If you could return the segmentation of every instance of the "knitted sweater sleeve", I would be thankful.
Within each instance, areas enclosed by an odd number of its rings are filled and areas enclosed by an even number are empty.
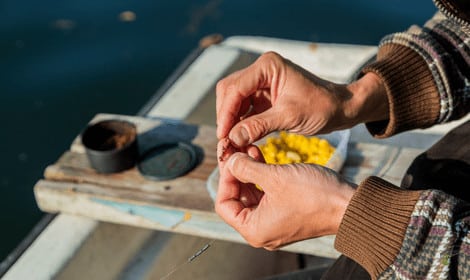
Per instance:
[[[470,279],[470,203],[456,198],[439,190],[424,190],[416,191],[401,189],[373,175],[360,184],[346,211],[335,240],[335,248],[360,264],[367,270],[373,279]],[[387,36],[381,41],[376,61],[364,68],[361,73],[374,72],[384,81],[389,103],[389,118],[383,121],[367,123],[366,126],[374,137],[385,138],[410,129],[429,127],[433,125],[454,120],[466,115],[470,109],[470,34],[468,7],[468,2],[459,1],[464,10],[455,9],[447,0],[436,1],[441,11],[453,11],[455,15],[465,16],[465,21],[459,21],[455,18],[446,18],[439,12],[421,28],[414,26],[405,32]]]
[[[346,212],[335,241],[336,249],[360,264],[368,271],[372,279],[470,279],[470,204],[437,190],[411,191],[398,188],[387,182],[377,177],[368,177],[359,187]]]
[[[362,73],[374,72],[384,80],[389,102],[389,120],[367,123],[366,126],[374,137],[383,138],[408,130],[418,128],[423,128],[457,119],[465,115],[470,109],[470,38],[467,26],[463,26],[451,19],[446,18],[439,12],[422,27],[413,26],[405,32],[389,35],[382,39],[377,56],[376,61],[363,69]]]

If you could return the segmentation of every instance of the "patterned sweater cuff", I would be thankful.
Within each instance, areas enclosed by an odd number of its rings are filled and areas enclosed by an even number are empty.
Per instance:
[[[346,211],[335,240],[335,248],[340,252],[354,260],[364,267],[374,279],[389,266],[391,265],[399,252],[410,217],[421,192],[422,191],[410,191],[401,189],[377,177],[369,177],[359,186]]]
[[[425,128],[433,125],[439,116],[440,106],[438,92],[429,68],[426,63],[419,55],[411,49],[401,45],[389,43],[382,46],[379,50],[377,57],[377,61],[369,65],[362,70],[363,73],[372,72],[378,75],[384,81],[387,92],[389,103],[389,119],[384,121],[366,123],[366,125],[372,135],[377,138],[385,138],[410,129],[419,128]]]

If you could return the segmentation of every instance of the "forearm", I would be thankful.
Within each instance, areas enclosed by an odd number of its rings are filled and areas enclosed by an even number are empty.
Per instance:
[[[367,123],[367,127],[374,136],[380,138],[388,137],[403,131],[418,128],[425,128],[436,124],[453,120],[462,117],[470,110],[470,89],[468,85],[468,74],[470,70],[470,43],[469,34],[461,30],[460,26],[454,22],[437,15],[434,19],[428,22],[424,28],[412,27],[407,32],[390,35],[382,39],[376,61],[363,69],[363,74],[374,73],[382,79],[385,87],[389,105],[389,116],[383,121]]]
[[[369,130],[375,137],[382,138],[390,136],[402,131],[418,127],[427,127],[433,125],[439,116],[440,104],[439,96],[426,63],[413,51],[398,45],[393,45],[381,48],[378,54],[378,61],[365,68],[363,76],[347,86],[350,96],[344,104],[344,111],[349,121],[354,125],[362,123],[366,123]]]
[[[362,123],[386,120],[389,115],[389,105],[385,85],[380,77],[374,73],[367,73],[358,80],[348,85],[347,88],[351,94],[349,99],[345,102],[344,109],[345,113],[354,125]]]
[[[370,133],[375,137],[379,138],[383,138],[391,136],[401,132],[416,128],[424,128],[429,127],[436,123],[439,116],[440,108],[440,100],[438,92],[429,69],[425,61],[415,52],[405,47],[398,45],[388,45],[380,48],[377,58],[377,62],[370,65],[363,70],[366,73],[374,73],[380,77],[384,84],[389,107],[387,119],[380,121],[375,121],[366,123]]]
[[[465,268],[469,266],[470,254],[468,215],[469,204],[437,190],[413,191],[401,189],[377,177],[370,177],[361,184],[351,201],[345,213],[336,238],[335,245],[337,250],[361,264],[370,274],[373,279],[384,279],[405,277],[410,278],[448,279],[452,275],[458,274],[459,279],[468,279],[470,275]]]

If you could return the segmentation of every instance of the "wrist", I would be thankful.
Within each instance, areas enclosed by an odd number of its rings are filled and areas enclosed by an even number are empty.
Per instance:
[[[336,200],[336,210],[334,215],[333,216],[332,221],[334,221],[332,226],[333,230],[333,234],[336,234],[338,231],[348,206],[350,204],[351,200],[355,193],[357,188],[357,185],[352,183],[346,182],[342,189],[342,191],[338,196]]]
[[[347,87],[351,94],[351,98],[345,103],[345,112],[348,118],[352,120],[354,124],[385,120],[389,118],[389,104],[385,86],[383,81],[379,76],[372,72],[368,72],[358,80],[351,83]]]

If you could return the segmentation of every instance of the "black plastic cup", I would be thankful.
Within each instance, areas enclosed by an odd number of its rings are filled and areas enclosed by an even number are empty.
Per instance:
[[[86,153],[92,167],[99,173],[115,173],[129,169],[135,166],[138,158],[137,135],[137,130],[134,124],[126,121],[116,120],[105,120],[88,126],[83,132],[81,136],[81,141],[85,147]]]

